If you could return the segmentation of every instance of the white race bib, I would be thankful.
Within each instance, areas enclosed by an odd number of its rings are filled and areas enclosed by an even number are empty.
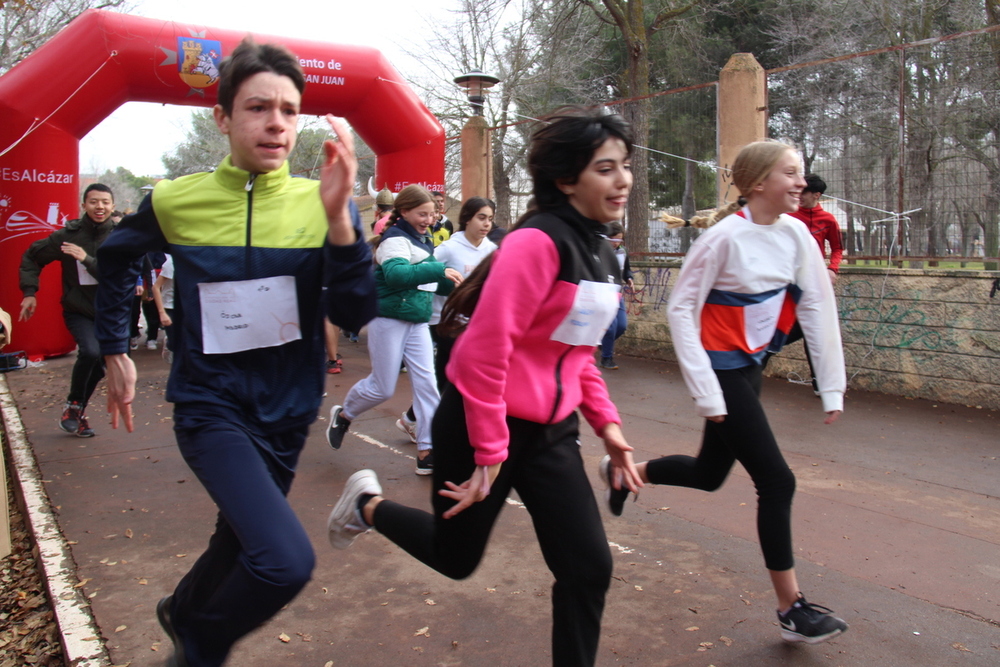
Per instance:
[[[744,318],[746,342],[750,350],[755,350],[770,343],[774,336],[778,320],[785,298],[785,289],[777,294],[760,303],[752,304],[744,307]]]
[[[202,319],[203,353],[208,354],[222,354],[283,345],[302,338],[300,326],[294,276],[278,276],[264,279],[198,284]]]
[[[76,261],[78,276],[78,284],[82,286],[85,285],[97,285],[98,283],[97,279],[92,276],[81,261]]]
[[[620,286],[613,283],[601,283],[590,281],[580,281],[571,310],[552,334],[551,339],[571,345],[594,345],[599,344],[618,311]]]

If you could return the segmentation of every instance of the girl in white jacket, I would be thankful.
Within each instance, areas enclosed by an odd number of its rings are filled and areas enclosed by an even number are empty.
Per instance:
[[[808,603],[802,595],[795,575],[790,524],[795,478],[780,452],[759,399],[764,355],[780,349],[797,317],[808,342],[828,425],[842,413],[846,378],[838,318],[831,286],[821,254],[806,225],[786,214],[797,209],[804,182],[801,162],[793,146],[763,140],[742,148],[733,166],[733,182],[742,195],[736,204],[715,214],[719,222],[700,236],[690,249],[668,303],[668,315],[674,345],[683,374],[699,415],[707,419],[700,452],[697,457],[675,455],[637,464],[642,481],[714,491],[720,487],[738,460],[751,476],[758,493],[758,533],[766,565],[778,599],[778,615],[784,640],[816,644],[844,632],[848,625],[826,608]],[[605,458],[599,471],[611,487],[621,487],[618,470]],[[612,513],[620,514],[628,489],[610,488],[609,501]]]

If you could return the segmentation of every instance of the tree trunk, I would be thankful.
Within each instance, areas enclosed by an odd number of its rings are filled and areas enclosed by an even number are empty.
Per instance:
[[[505,167],[502,141],[493,143],[493,184],[496,207],[494,218],[494,225],[508,230],[512,224],[512,197],[509,174]]]
[[[626,11],[628,26],[619,26],[624,34],[628,63],[625,75],[626,83],[622,91],[626,98],[645,96],[649,94],[649,73],[648,36],[645,20],[645,9],[643,0],[628,0]],[[627,208],[627,218],[626,245],[634,251],[648,252],[649,187],[648,154],[645,148],[633,149],[632,160],[633,186]],[[626,117],[632,125],[634,144],[644,147],[649,146],[649,135],[650,99],[641,99],[625,105]]]
[[[649,223],[649,189],[648,156],[645,150],[635,149],[632,154],[633,187],[628,201],[627,216],[626,244],[632,251],[643,252],[648,251]],[[647,146],[649,131],[649,100],[640,100],[626,105],[626,118],[631,123],[636,145]]]

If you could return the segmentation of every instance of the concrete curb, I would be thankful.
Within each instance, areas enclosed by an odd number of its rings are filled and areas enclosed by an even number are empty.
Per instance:
[[[30,445],[15,401],[4,376],[0,373],[0,404],[12,473],[11,485],[14,489],[33,537],[60,635],[63,652],[67,665],[73,667],[110,667],[111,661],[88,601],[80,588],[76,588],[78,578],[70,547],[61,530],[43,485],[43,481]]]

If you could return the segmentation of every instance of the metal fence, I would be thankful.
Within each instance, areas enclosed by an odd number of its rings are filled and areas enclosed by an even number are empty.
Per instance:
[[[801,149],[807,170],[819,175],[828,183],[827,197],[820,203],[840,221],[847,261],[924,261],[933,266],[945,261],[981,268],[983,259],[996,259],[1000,237],[1000,31],[995,27],[770,70],[768,74],[769,135],[793,143]],[[685,219],[716,205],[717,126],[716,81],[652,95],[649,145],[637,148],[649,154],[650,194],[649,251],[660,255],[685,253],[696,230],[670,230],[659,220],[661,213]]]
[[[1000,81],[994,32],[976,31],[769,71],[768,75],[771,136],[792,139],[802,150],[807,170],[818,174],[828,183],[831,199],[823,205],[840,220],[847,255],[947,259],[996,257],[1000,186],[1000,121]]]

